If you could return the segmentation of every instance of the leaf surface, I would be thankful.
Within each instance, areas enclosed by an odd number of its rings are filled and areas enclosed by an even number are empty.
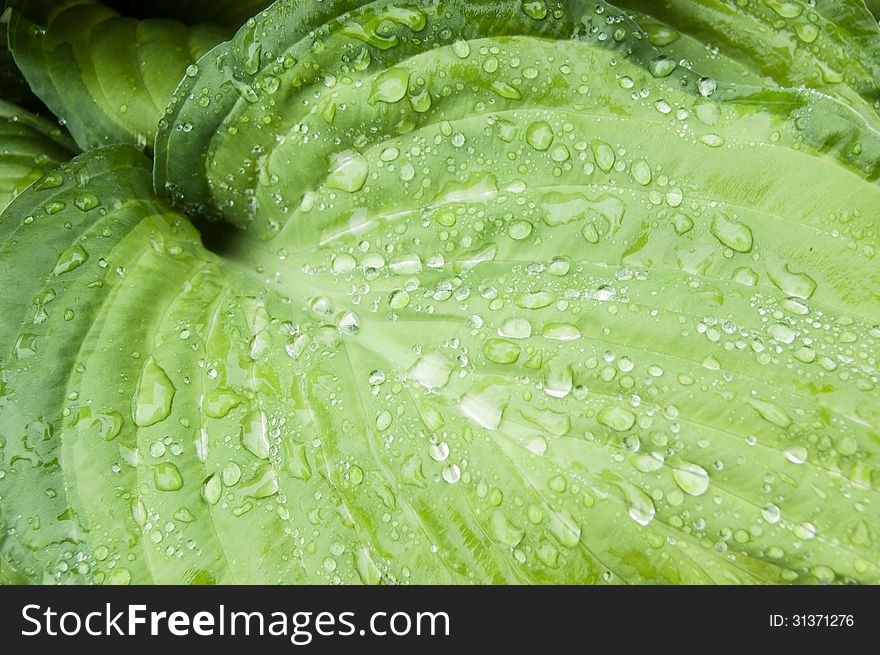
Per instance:
[[[8,568],[34,581],[138,583],[877,583],[880,577],[877,546],[879,277],[877,264],[880,152],[871,114],[870,80],[829,88],[782,76],[770,82],[733,47],[713,61],[719,74],[664,63],[664,45],[651,43],[646,6],[632,16],[604,2],[306,2],[282,0],[202,59],[174,94],[157,136],[154,167],[130,146],[93,149],[33,185],[0,216],[0,268],[23,282],[1,288],[2,392],[0,396],[2,556]],[[695,51],[698,33],[686,33],[680,53]],[[11,489],[48,489],[38,502]],[[716,3],[693,3],[694,22]],[[199,217],[198,228],[170,204]]]

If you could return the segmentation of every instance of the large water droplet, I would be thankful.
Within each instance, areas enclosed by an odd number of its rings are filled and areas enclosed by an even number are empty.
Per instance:
[[[432,391],[441,388],[447,384],[452,370],[452,366],[449,362],[441,353],[433,352],[420,357],[410,369],[407,374],[407,378],[421,384],[425,389]]]
[[[601,424],[614,430],[622,432],[630,429],[634,425],[636,417],[634,413],[624,408],[613,405],[607,405],[597,412],[597,421]]]
[[[241,438],[242,445],[255,456],[261,459],[268,459],[270,447],[266,414],[262,411],[256,411],[249,414],[242,425]]]
[[[164,370],[151,357],[144,368],[137,388],[134,412],[134,422],[140,427],[149,427],[167,418],[170,414],[176,389]]]
[[[673,477],[678,486],[686,493],[693,496],[699,496],[703,494],[707,491],[709,484],[709,476],[707,471],[698,465],[681,459],[677,459],[671,462]]]
[[[409,88],[410,70],[400,67],[395,67],[387,70],[378,76],[376,80],[373,84],[372,91],[367,101],[372,105],[379,101],[387,103],[395,103],[402,99],[406,94]]]
[[[755,399],[750,400],[751,405],[763,419],[783,429],[789,427],[792,422],[790,418],[784,410],[777,405],[771,402]]]
[[[335,154],[331,162],[332,169],[327,178],[327,186],[351,193],[359,191],[364,186],[369,170],[368,162],[364,156],[351,150]]]
[[[183,479],[177,466],[170,462],[162,462],[154,467],[154,481],[157,489],[163,491],[177,491],[183,487]]]
[[[482,350],[488,360],[500,364],[511,364],[517,361],[521,351],[521,347],[516,343],[502,339],[493,338],[486,341]]]
[[[726,218],[720,215],[717,215],[712,218],[711,229],[712,234],[724,245],[737,252],[744,253],[751,251],[753,244],[753,236],[750,228],[743,224]]]
[[[530,124],[526,130],[526,140],[528,144],[537,150],[542,151],[546,151],[550,146],[554,139],[554,135],[551,126],[545,121],[537,121]]]
[[[53,274],[57,276],[66,273],[79,267],[89,259],[89,255],[83,247],[79,245],[75,245],[63,251],[59,257],[53,270]]]

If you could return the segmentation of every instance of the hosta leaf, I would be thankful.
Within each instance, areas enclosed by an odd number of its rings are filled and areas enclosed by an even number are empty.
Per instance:
[[[0,100],[0,212],[24,189],[63,162],[72,157],[75,147],[71,140],[59,127],[16,106]]]
[[[177,91],[156,139],[155,188],[183,207],[226,222],[202,224],[205,248],[192,224],[151,195],[147,160],[129,147],[103,148],[79,157],[26,190],[0,218],[3,276],[22,282],[1,287],[2,393],[0,397],[2,556],[10,570],[31,580],[184,583],[878,583],[877,531],[880,315],[876,217],[880,148],[858,86],[845,94],[766,83],[731,54],[715,80],[681,65],[667,71],[638,24],[610,5],[596,2],[309,2],[282,0],[204,58]]]
[[[10,21],[10,47],[31,88],[66,125],[82,149],[116,143],[132,143],[142,147],[152,147],[158,122],[166,103],[189,66],[224,38],[224,30],[206,25],[186,26],[174,20],[125,18],[113,10],[91,0],[68,0],[55,4],[45,17],[39,11],[20,13],[13,11]]]
[[[875,131],[880,125],[880,37],[876,20],[859,0],[752,0],[748,2],[733,0],[707,0],[699,2],[688,0],[620,0],[616,5],[635,12],[648,33],[650,40],[673,60],[687,59],[694,62],[699,70],[726,80],[752,82],[757,78],[781,86],[805,86],[831,95],[861,114]]]
[[[24,79],[15,63],[11,53],[7,46],[7,22],[9,15],[9,11],[4,11],[0,16],[0,99],[24,107],[33,108],[40,103],[31,92],[27,83]]]

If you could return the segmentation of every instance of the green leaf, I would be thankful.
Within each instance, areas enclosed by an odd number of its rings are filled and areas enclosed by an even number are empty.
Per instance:
[[[137,20],[123,17],[113,10],[88,0],[69,0],[56,4],[44,17],[37,11],[33,20],[13,10],[10,21],[9,43],[16,61],[32,89],[65,124],[82,149],[117,143],[132,143],[141,148],[151,148],[158,124],[166,103],[190,66],[202,55],[224,38],[224,31],[208,25],[186,26],[176,21],[157,19]]]
[[[540,2],[361,2],[281,0],[212,52],[178,89],[160,128],[152,180],[148,160],[128,146],[94,149],[28,188],[0,217],[0,275],[17,283],[0,285],[0,393],[2,562],[31,581],[126,583],[878,583],[880,576],[875,505],[878,501],[880,284],[877,264],[880,148],[859,86],[842,93],[765,82],[732,53],[718,63],[718,82],[686,66],[669,67],[636,22],[606,3],[571,0],[557,8]],[[225,221],[194,225],[152,194],[151,186],[195,215]]]
[[[75,147],[69,137],[58,127],[45,120],[9,103],[0,100],[0,162],[0,213],[19,194],[32,183],[65,161],[72,157]]]
[[[26,108],[35,109],[40,103],[32,93],[17,67],[7,45],[7,22],[9,15],[9,11],[4,11],[0,16],[0,99]]]
[[[880,126],[880,36],[876,20],[860,0],[761,0],[745,3],[734,0],[675,0],[659,3],[648,0],[619,0],[618,6],[638,13],[651,41],[673,60],[684,59],[693,61],[699,70],[726,80],[754,82],[759,79],[767,83],[791,87],[804,86],[829,94],[865,117],[874,131]]]

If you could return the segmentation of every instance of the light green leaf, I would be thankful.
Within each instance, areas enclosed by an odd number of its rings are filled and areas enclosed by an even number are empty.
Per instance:
[[[843,93],[763,82],[729,52],[717,82],[682,65],[666,71],[638,25],[607,3],[571,0],[555,10],[541,3],[281,1],[201,60],[176,93],[157,138],[155,169],[130,147],[102,148],[81,156],[25,191],[0,217],[0,273],[17,284],[0,285],[0,372],[2,561],[31,581],[130,583],[878,583],[877,514],[880,443],[878,230],[880,147],[859,85]],[[150,183],[178,205],[225,222],[194,225],[150,194]]]

